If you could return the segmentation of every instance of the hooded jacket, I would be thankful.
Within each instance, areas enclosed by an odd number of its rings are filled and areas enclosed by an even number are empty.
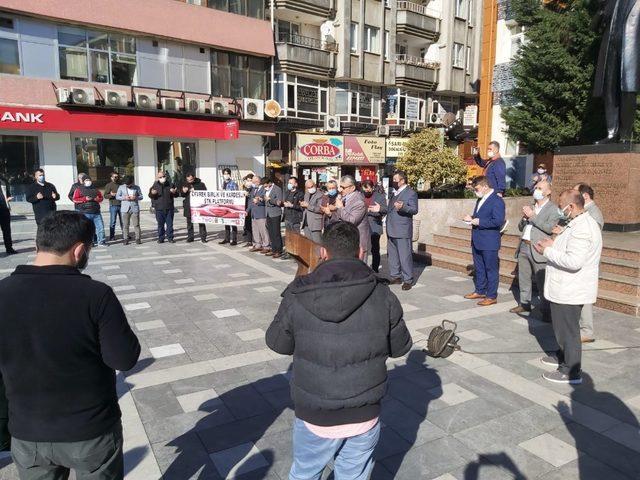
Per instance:
[[[399,357],[407,353],[412,345],[412,339],[403,319],[403,311],[398,299],[366,264],[357,259],[335,259],[322,263],[312,274],[296,278],[282,294],[283,300],[273,321],[266,333],[266,344],[277,353],[293,356],[293,370],[291,382],[291,392],[297,417],[314,425],[329,426],[364,422],[379,416],[381,400],[386,393],[387,377],[386,361],[388,357]]]

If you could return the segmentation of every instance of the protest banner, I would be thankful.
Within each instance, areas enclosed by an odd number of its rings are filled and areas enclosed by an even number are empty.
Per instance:
[[[230,191],[226,190],[212,191],[200,191],[192,190],[190,194],[191,218],[193,223],[210,224],[219,224],[237,226],[243,226],[246,214],[245,207],[245,195],[244,191]]]

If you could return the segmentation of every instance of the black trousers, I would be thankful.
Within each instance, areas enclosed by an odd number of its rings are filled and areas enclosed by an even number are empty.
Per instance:
[[[380,260],[381,260],[380,253],[380,241],[381,235],[378,233],[371,233],[371,245],[372,263],[371,268],[377,273],[379,272]]]
[[[275,217],[268,217],[266,222],[272,249],[273,253],[282,253],[283,247],[283,242],[281,232],[281,216]]]
[[[563,373],[568,375],[572,378],[579,377],[581,372],[581,361],[582,347],[581,343],[579,322],[583,305],[577,305],[561,304],[550,302],[552,323],[554,332],[559,348],[557,352],[557,357],[559,364],[559,370]]]
[[[249,238],[249,242],[252,238],[252,223],[251,216],[252,215],[248,214],[245,217],[245,221],[243,231],[243,236],[245,236]]]
[[[5,394],[4,384],[0,378],[0,451],[6,449],[10,446],[10,437],[8,429],[8,403]]]
[[[194,237],[194,225],[190,217],[186,217],[187,225],[187,238],[193,241]],[[207,236],[207,232],[205,224],[198,224],[199,234],[201,240],[206,240]]]
[[[237,226],[235,226],[225,225],[225,240],[228,241],[237,242],[237,234],[238,230]]]
[[[10,211],[4,208],[0,208],[0,227],[2,231],[5,250],[7,251],[11,250],[13,245],[12,241],[10,221]]]

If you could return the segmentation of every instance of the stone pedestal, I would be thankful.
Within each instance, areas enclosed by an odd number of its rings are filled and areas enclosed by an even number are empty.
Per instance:
[[[587,183],[594,189],[596,202],[603,213],[605,222],[605,230],[626,232],[640,230],[640,145],[610,144],[612,145],[592,145],[560,148],[554,155],[553,172],[553,192],[555,199],[564,190],[572,187],[578,183]]]

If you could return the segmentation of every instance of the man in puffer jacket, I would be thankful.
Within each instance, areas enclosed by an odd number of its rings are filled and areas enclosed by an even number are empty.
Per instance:
[[[286,289],[278,312],[266,334],[267,345],[278,354],[293,355],[293,373],[291,381],[291,392],[296,414],[293,438],[294,459],[289,478],[295,480],[317,479],[328,462],[335,457],[334,470],[336,478],[368,479],[373,467],[373,453],[380,434],[380,403],[386,392],[387,374],[386,359],[405,355],[412,347],[412,339],[403,319],[403,311],[398,299],[365,263],[359,260],[360,247],[358,228],[347,222],[340,221],[326,227],[322,237],[324,262],[311,274],[297,278]]]

